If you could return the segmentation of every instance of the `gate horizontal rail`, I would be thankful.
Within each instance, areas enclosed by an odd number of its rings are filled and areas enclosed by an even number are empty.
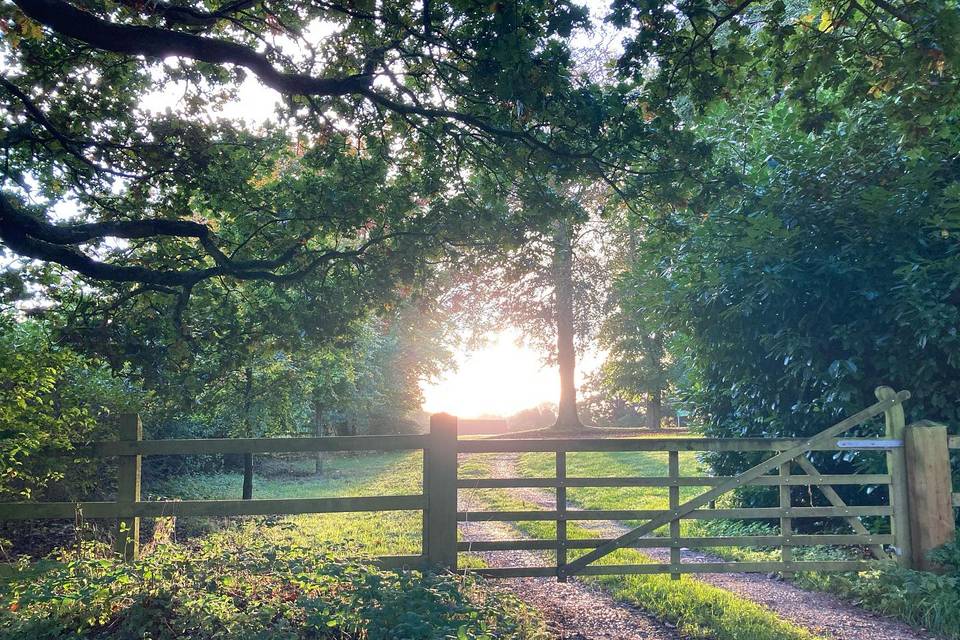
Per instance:
[[[651,477],[567,477],[562,479],[553,477],[541,478],[458,478],[458,488],[467,489],[512,488],[555,488],[559,487],[578,488],[628,487],[717,486],[736,478],[734,476],[686,477]],[[765,476],[746,482],[743,486],[771,486],[792,485],[796,486],[819,485],[884,485],[890,483],[891,477],[887,474],[865,474],[849,475],[826,474],[815,477],[805,475],[777,476]]]
[[[696,562],[677,564],[668,564],[662,563],[619,565],[621,564],[591,565],[578,572],[578,575],[632,575],[731,573],[752,573],[829,571],[834,572],[865,571],[875,567],[874,563],[866,561],[795,561],[789,562],[769,561],[767,562]],[[526,567],[482,568],[470,569],[470,573],[491,578],[532,577],[563,577],[563,573],[558,571],[558,567],[544,566]]]
[[[801,518],[889,516],[893,513],[890,506],[848,506],[846,507],[793,507],[789,508],[761,507],[726,509],[699,509],[677,517],[676,519],[706,520],[717,519],[770,519],[784,517]],[[458,512],[457,519],[462,522],[497,521],[555,521],[559,519],[584,521],[603,520],[636,520],[657,518],[671,513],[670,509],[651,510],[579,510],[481,511]]]
[[[805,444],[810,438],[623,438],[564,438],[461,440],[458,444],[458,451],[462,453],[553,452],[615,452],[646,451],[736,452],[785,451]],[[810,451],[886,450],[900,447],[903,443],[897,440],[877,439],[852,440],[848,438],[829,438],[810,447]]]
[[[893,544],[894,536],[887,534],[868,535],[842,534],[813,534],[805,535],[777,536],[779,535],[761,536],[682,537],[674,539],[663,537],[640,538],[628,544],[623,548],[640,549],[670,548],[672,545],[687,548],[706,548],[732,546],[768,547],[793,546]],[[554,550],[561,541],[554,539],[515,539],[513,540],[462,542],[458,543],[458,550],[476,552],[491,551],[536,550]],[[568,539],[565,543],[566,549],[592,549],[613,540],[606,538],[594,539]]]

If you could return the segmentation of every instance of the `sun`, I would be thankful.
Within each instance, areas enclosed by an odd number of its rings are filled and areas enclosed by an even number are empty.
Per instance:
[[[487,416],[508,416],[545,402],[556,403],[559,391],[559,373],[555,366],[544,366],[542,354],[528,347],[517,345],[518,332],[508,329],[492,335],[486,345],[479,350],[462,352],[456,355],[457,368],[435,381],[421,384],[424,397],[423,409],[429,413],[446,412],[464,418]],[[582,382],[583,373],[596,367],[595,358],[587,357],[579,364],[577,373],[578,383]]]

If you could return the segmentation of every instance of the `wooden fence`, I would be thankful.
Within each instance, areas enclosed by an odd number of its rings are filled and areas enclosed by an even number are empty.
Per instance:
[[[390,556],[376,559],[384,567],[420,566],[425,563],[451,565],[456,563],[444,551],[451,545],[450,537],[457,534],[438,515],[455,512],[455,483],[445,483],[440,480],[456,473],[456,418],[440,414],[432,418],[430,433],[419,435],[360,436],[305,438],[171,439],[163,440],[143,440],[139,416],[132,414],[119,417],[119,440],[99,443],[79,449],[71,455],[98,457],[117,456],[117,500],[107,502],[0,503],[0,520],[103,518],[117,520],[116,548],[127,560],[138,557],[140,519],[175,516],[246,516],[411,510],[424,512],[422,554],[417,556]],[[424,457],[424,493],[413,495],[238,500],[141,500],[141,456],[162,455],[234,454],[250,453],[398,451],[422,449]]]
[[[128,560],[138,555],[140,518],[171,516],[236,516],[404,510],[422,511],[422,554],[377,558],[384,567],[458,566],[458,552],[529,550],[554,551],[557,562],[549,566],[468,569],[490,577],[555,576],[562,580],[574,574],[629,573],[695,573],[740,572],[850,571],[868,568],[869,561],[796,561],[794,548],[811,545],[863,545],[878,558],[895,557],[906,567],[927,567],[925,553],[954,536],[953,506],[960,506],[960,496],[951,487],[949,448],[960,448],[960,437],[948,438],[945,426],[924,422],[905,426],[902,403],[910,394],[880,387],[877,403],[811,438],[641,438],[457,439],[457,418],[442,413],[432,417],[429,434],[418,435],[144,441],[138,416],[123,417],[118,441],[96,443],[85,452],[92,456],[118,456],[118,489],[116,502],[0,503],[0,520],[85,517],[118,519],[117,550]],[[390,451],[423,450],[423,492],[415,495],[327,498],[232,500],[140,500],[140,468],[143,455],[177,455],[337,451]],[[668,474],[661,477],[571,477],[568,473],[568,452],[665,452]],[[554,454],[555,475],[541,478],[458,478],[458,454],[520,453],[541,452]],[[668,495],[667,509],[586,510],[570,508],[567,490],[582,487],[666,487]],[[525,511],[457,510],[458,490],[524,488],[553,489],[556,499],[553,509]],[[772,456],[737,477],[688,477],[679,475],[681,451],[767,453]],[[556,538],[458,542],[458,522],[521,521],[555,521]],[[849,451],[878,450],[886,454],[887,470],[877,474],[821,474],[806,455],[811,451]],[[771,520],[779,523],[779,534],[759,536],[690,537],[681,535],[680,521],[718,518]],[[780,547],[780,559],[766,562],[683,562],[680,550],[726,546]],[[713,501],[727,491],[747,485],[778,487],[778,507],[715,508]],[[567,534],[569,521],[646,521],[643,525],[615,539],[570,539]],[[669,562],[629,565],[592,563],[618,548],[669,548]],[[832,487],[838,485],[886,487],[887,501],[880,505],[847,505]],[[834,518],[847,523],[851,533],[796,534],[795,521],[804,518]],[[848,429],[883,414],[887,428],[883,438],[839,438]],[[794,506],[793,487],[817,488],[827,506]],[[888,533],[871,533],[859,519],[866,516],[889,519]],[[681,487],[704,487],[704,493],[681,503]],[[650,536],[662,527],[667,537]]]

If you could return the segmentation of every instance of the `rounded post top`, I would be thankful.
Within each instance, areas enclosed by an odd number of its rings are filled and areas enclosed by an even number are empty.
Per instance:
[[[898,392],[891,387],[883,385],[885,386],[879,386],[875,388],[875,395],[879,401],[894,399],[901,401],[901,402],[909,399],[911,395],[909,391],[905,390]]]

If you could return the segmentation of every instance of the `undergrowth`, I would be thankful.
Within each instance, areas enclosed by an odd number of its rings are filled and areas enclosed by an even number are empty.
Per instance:
[[[934,551],[930,557],[944,568],[943,574],[904,569],[891,562],[881,563],[876,570],[858,573],[824,574],[805,573],[795,577],[800,586],[832,592],[853,601],[860,606],[898,619],[952,639],[960,639],[960,543],[953,542]]]
[[[264,528],[297,526],[291,523],[268,525],[250,525],[180,545],[163,545],[131,565],[91,552],[84,559],[66,560],[46,572],[41,580],[12,580],[0,598],[0,638],[26,640],[98,638],[205,639],[374,639],[442,638],[477,639],[541,637],[540,624],[518,600],[481,588],[480,583],[451,574],[379,571],[352,546],[328,546],[322,550],[311,544],[277,544],[278,536],[262,535]]]
[[[420,553],[420,514],[416,512],[384,512],[367,514],[346,513],[235,521],[206,535],[180,543],[150,544],[150,551],[130,565],[117,561],[104,545],[90,543],[66,550],[37,563],[26,558],[0,582],[0,640],[77,640],[81,638],[163,640],[181,638],[196,640],[324,639],[353,640],[422,639],[491,640],[495,638],[538,640],[545,637],[541,618],[515,598],[486,589],[482,581],[456,575],[380,570],[372,563],[372,555]],[[350,477],[304,478],[275,478],[258,483],[261,497],[290,497],[302,495],[379,495],[418,492],[420,459],[416,454],[389,454],[339,462],[340,467],[351,472]],[[163,488],[175,497],[226,497],[237,488],[234,477],[184,478]]]

